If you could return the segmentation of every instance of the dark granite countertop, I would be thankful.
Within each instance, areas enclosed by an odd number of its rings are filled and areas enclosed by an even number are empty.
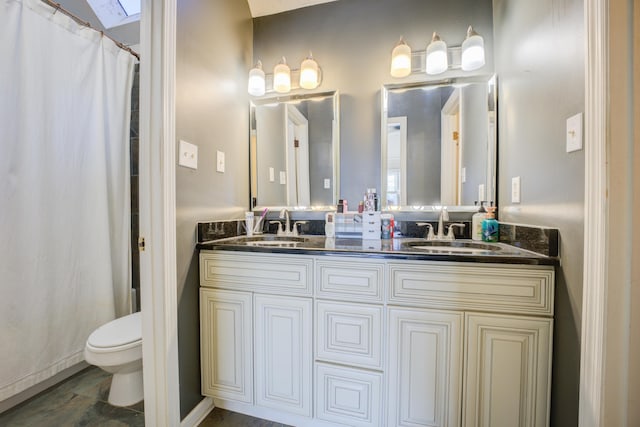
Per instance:
[[[216,250],[264,253],[297,254],[332,256],[352,256],[374,258],[457,262],[539,265],[559,266],[559,258],[546,256],[504,243],[489,243],[466,240],[457,240],[453,242],[431,241],[418,238],[405,238],[385,240],[367,240],[344,238],[327,238],[320,236],[277,237],[270,234],[252,237],[240,236],[202,242],[196,246],[201,250]],[[451,243],[452,247],[442,247],[441,242],[444,246]]]

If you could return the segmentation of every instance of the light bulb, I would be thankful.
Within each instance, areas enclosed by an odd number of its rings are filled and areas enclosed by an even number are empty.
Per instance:
[[[426,52],[426,73],[432,75],[442,73],[448,69],[448,61],[447,46],[445,42],[441,40],[437,33],[433,32],[432,41],[428,46]]]
[[[317,62],[315,61],[310,53],[308,57],[301,63],[300,78],[299,84],[301,88],[308,89],[315,89],[319,84],[319,67]]]
[[[390,73],[392,77],[400,78],[408,76],[411,74],[411,49],[404,41],[402,37],[395,47],[392,52],[391,67]]]
[[[461,66],[462,70],[467,71],[472,71],[481,68],[485,63],[485,55],[483,38],[474,31],[471,26],[469,26],[466,38],[462,44],[461,51],[462,49]]]
[[[291,90],[291,86],[290,69],[286,62],[285,56],[284,58],[283,56],[281,62],[274,67],[274,71],[273,86],[274,90],[279,93],[287,93]]]
[[[261,61],[258,61],[255,67],[249,71],[248,88],[248,93],[253,96],[263,96],[265,93],[265,74],[262,69],[262,65]]]

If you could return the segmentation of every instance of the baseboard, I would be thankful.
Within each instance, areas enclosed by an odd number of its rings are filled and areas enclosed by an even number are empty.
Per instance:
[[[195,427],[202,423],[209,413],[213,410],[215,406],[212,398],[206,396],[181,422],[180,427]]]

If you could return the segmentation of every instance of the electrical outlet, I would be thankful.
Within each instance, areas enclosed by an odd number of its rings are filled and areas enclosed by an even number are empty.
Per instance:
[[[520,203],[521,201],[521,179],[518,175],[518,177],[513,177],[512,180],[511,202],[514,203]]]
[[[225,171],[225,153],[220,151],[217,151],[216,170],[217,172],[224,173]]]
[[[198,155],[198,147],[195,145],[182,140],[180,140],[179,147],[179,152],[178,165],[186,167],[193,169],[197,169]]]
[[[273,167],[269,167],[269,182],[275,182],[275,172]]]
[[[286,183],[286,172],[284,171],[280,171],[279,176],[281,185],[285,185]]]
[[[325,178],[324,181],[324,189],[330,189],[331,185],[331,180],[329,178]]]

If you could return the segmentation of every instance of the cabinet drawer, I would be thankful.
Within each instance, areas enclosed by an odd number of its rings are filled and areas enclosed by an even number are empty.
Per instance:
[[[319,300],[316,304],[316,345],[317,359],[369,368],[382,369],[383,311],[381,306],[348,303],[344,304]]]
[[[307,256],[297,256],[285,254],[261,254],[242,252],[225,253],[213,251],[201,251],[200,256],[200,286],[247,290],[277,294],[312,295],[312,287],[311,283],[313,263],[312,258]]]
[[[328,365],[317,363],[316,368],[316,418],[341,425],[346,425],[360,427],[376,427],[382,425],[381,410],[383,406],[381,401],[382,389],[382,374],[354,369]]]
[[[360,301],[364,300],[382,302],[383,298],[384,263],[360,258],[355,259],[346,257],[336,258],[316,258],[316,295],[323,298]]]
[[[461,263],[389,263],[390,289],[389,303],[395,304],[464,310],[474,310],[551,316],[553,312],[554,278],[553,267],[540,266],[498,265],[494,264],[472,265]]]

